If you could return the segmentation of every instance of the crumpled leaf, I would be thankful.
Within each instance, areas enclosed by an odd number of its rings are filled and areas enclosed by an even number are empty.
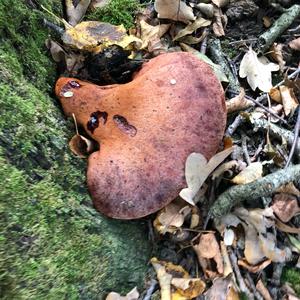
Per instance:
[[[115,292],[112,292],[107,295],[106,300],[137,300],[139,298],[139,294],[136,287],[130,291],[126,296],[122,296],[119,294]]]
[[[125,49],[132,49],[134,44],[138,48],[142,43],[142,41],[136,37],[131,35],[127,35],[125,27],[123,25],[115,26],[108,23],[101,22],[95,21],[86,21],[80,23],[73,27],[66,30],[62,37],[63,42],[71,47],[81,50],[84,50],[97,53],[102,51],[109,46],[114,45],[120,46]]]
[[[290,48],[292,48],[294,50],[300,51],[300,37],[298,38],[297,38],[289,42],[289,44],[288,44]]]
[[[240,77],[243,78],[247,77],[247,81],[252,89],[252,90],[256,90],[257,87],[262,91],[269,92],[272,87],[272,79],[271,72],[279,70],[279,66],[276,64],[270,62],[266,57],[262,56],[258,58],[257,53],[250,48],[243,58],[240,65],[239,74]]]
[[[191,153],[188,157],[186,161],[185,168],[185,174],[186,182],[188,187],[181,190],[179,196],[190,204],[195,205],[193,200],[205,181],[213,170],[229,155],[230,155],[234,148],[229,148],[220,152],[215,155],[207,162],[206,158],[200,153]]]
[[[224,270],[223,261],[219,245],[215,237],[215,233],[207,233],[205,234],[201,234],[198,244],[195,244],[193,247],[197,255],[199,262],[203,269],[204,273],[209,274],[209,272],[207,271],[214,271],[212,270],[208,270],[208,265],[207,263],[206,267],[203,263],[203,259],[212,259],[215,261],[216,265],[217,271],[219,274],[223,274]]]
[[[246,184],[254,181],[262,177],[263,170],[263,166],[261,162],[256,162],[252,163],[248,166],[232,179],[232,182],[236,184]]]
[[[65,65],[66,68],[70,75],[76,75],[79,69],[83,67],[84,60],[84,56],[80,54],[68,53],[63,49],[63,47],[56,42],[50,39],[47,39],[45,43],[50,52],[52,57],[55,62],[60,63],[60,65]]]
[[[226,103],[227,113],[231,113],[237,111],[242,110],[255,105],[254,102],[245,98],[245,92],[243,88],[241,88],[240,94],[226,101]]]
[[[167,32],[170,27],[170,24],[161,24],[154,26],[151,25],[147,23],[143,20],[140,21],[141,35],[142,44],[140,48],[141,49],[145,49],[149,46],[158,45],[156,44],[161,43],[160,38]]]
[[[66,0],[65,5],[66,3],[66,12],[68,19],[68,23],[74,26],[83,18],[90,4],[91,0],[80,0],[76,1],[72,0]]]
[[[268,228],[275,228],[275,219],[272,208],[248,210],[244,208],[238,208],[231,214],[229,214],[221,218],[221,223],[217,225],[218,230],[222,232],[224,226],[228,226],[237,227],[238,223],[243,226],[245,234],[245,245],[244,254],[246,259],[249,264],[254,265],[259,264],[267,258],[275,262],[284,262],[291,258],[291,250],[287,247],[281,249],[276,246],[276,237],[273,231],[268,230]]]
[[[172,278],[171,285],[176,288],[179,294],[187,299],[193,299],[197,297],[203,293],[205,289],[206,285],[200,278]],[[173,296],[172,294],[172,298],[173,300]]]
[[[279,87],[279,88],[281,95],[282,102],[284,109],[285,115],[287,116],[294,113],[299,104],[297,99],[293,92],[293,89],[289,88],[286,86],[283,85]]]
[[[172,233],[176,232],[182,226],[184,222],[186,217],[191,214],[191,207],[186,205],[184,202],[182,203],[178,201],[173,201],[159,212],[156,217],[154,221],[154,226],[157,231],[162,234],[168,233],[166,232]]]
[[[289,222],[295,215],[300,213],[300,208],[298,204],[297,198],[291,195],[283,193],[279,193],[281,194],[276,194],[273,198],[273,203],[271,207],[278,218],[283,222]]]
[[[193,13],[193,9],[190,7],[184,2],[180,0],[155,0],[154,7],[158,14],[158,18],[175,20],[176,21],[181,21],[185,23],[187,23],[196,19],[196,18]]]
[[[225,36],[225,33],[224,28],[227,24],[227,19],[226,15],[223,14],[221,9],[215,7],[214,10],[214,15],[215,19],[212,26],[213,31],[215,35],[216,36],[218,37]]]
[[[194,6],[192,7],[198,8],[202,14],[203,13],[206,17],[210,18],[213,18],[214,14],[214,6],[212,4],[204,3],[197,3],[199,4],[194,4]]]
[[[228,276],[224,278],[217,278],[213,280],[213,284],[210,288],[205,294],[205,299],[208,300],[239,300],[238,292],[236,291],[234,282],[231,275]]]
[[[283,69],[286,63],[283,58],[283,55],[282,50],[284,46],[285,45],[281,44],[274,43],[271,48],[271,55],[272,57],[279,65],[280,70],[283,72]]]
[[[173,41],[176,41],[192,33],[198,29],[202,27],[210,26],[211,22],[210,20],[207,20],[201,17],[197,18],[194,22],[187,25],[184,29],[180,30],[174,38]]]

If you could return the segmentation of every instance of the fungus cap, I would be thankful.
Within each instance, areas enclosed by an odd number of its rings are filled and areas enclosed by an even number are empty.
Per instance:
[[[226,120],[226,112],[223,88],[208,64],[189,53],[177,52],[160,55],[144,64],[131,82],[121,85],[99,86],[72,78],[60,78],[56,85],[56,92],[67,115],[75,114],[78,123],[82,125],[90,136],[100,144],[100,150],[91,154],[88,161],[87,184],[96,209],[110,217],[121,219],[135,219],[154,213],[172,201],[186,185],[184,168],[186,159],[191,152],[201,153],[208,159],[216,153],[223,136]]]

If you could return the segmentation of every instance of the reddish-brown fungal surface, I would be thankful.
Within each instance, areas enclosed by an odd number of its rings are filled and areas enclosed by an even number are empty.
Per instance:
[[[161,55],[145,63],[132,82],[121,85],[99,86],[72,78],[60,78],[56,85],[56,92],[67,115],[75,114],[78,123],[82,125],[90,136],[100,143],[100,150],[90,155],[88,164],[87,179],[89,189],[96,209],[110,217],[124,219],[139,218],[159,210],[173,200],[186,185],[184,173],[185,162],[188,155],[193,152],[199,152],[209,159],[217,150],[224,132],[226,117],[226,111],[222,87],[209,66],[189,53],[178,52]]]

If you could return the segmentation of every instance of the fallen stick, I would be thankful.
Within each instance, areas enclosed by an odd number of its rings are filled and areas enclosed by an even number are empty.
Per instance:
[[[247,184],[234,186],[230,188],[220,195],[216,200],[213,205],[210,209],[209,213],[210,217],[217,218],[221,217],[229,213],[232,207],[247,200],[252,201],[261,197],[266,197],[270,196],[281,186],[288,183],[293,181],[298,182],[300,179],[300,164],[298,164],[276,172],[259,179]]]
[[[270,28],[259,37],[258,42],[258,49],[260,52],[264,52],[269,49],[277,38],[287,29],[300,14],[300,5],[294,4],[296,5],[293,5],[282,14],[273,24]]]

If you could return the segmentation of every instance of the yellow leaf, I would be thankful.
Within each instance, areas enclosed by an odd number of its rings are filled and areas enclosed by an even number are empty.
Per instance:
[[[232,182],[236,184],[246,184],[254,181],[262,177],[263,170],[262,163],[260,162],[255,162],[253,163],[252,163],[248,166],[236,176],[232,179]]]

